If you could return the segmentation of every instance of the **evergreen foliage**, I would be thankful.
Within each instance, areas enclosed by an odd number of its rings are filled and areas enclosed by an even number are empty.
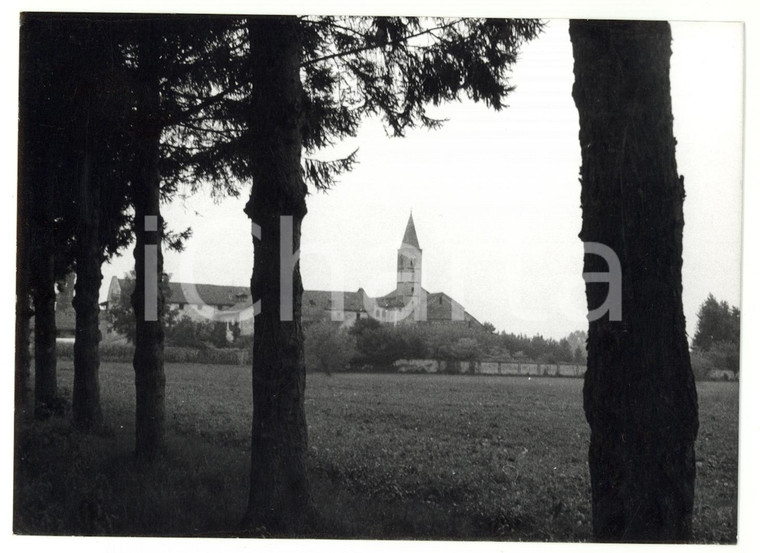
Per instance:
[[[725,301],[719,301],[710,293],[707,298],[702,304],[698,312],[698,320],[695,334],[692,341],[692,348],[706,352],[712,350],[717,344],[733,344],[738,348],[740,340],[740,320],[741,316],[739,308],[730,305]]]
[[[696,332],[692,340],[691,355],[692,363],[696,377],[701,379],[708,378],[711,370],[730,371],[737,375],[740,369],[740,332],[741,314],[739,308],[730,305],[725,301],[719,301],[710,293],[707,299],[703,302],[699,310]]]

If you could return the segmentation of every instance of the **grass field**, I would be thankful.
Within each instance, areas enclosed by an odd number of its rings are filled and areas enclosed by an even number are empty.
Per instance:
[[[583,541],[591,539],[589,479],[586,460],[589,432],[583,416],[580,379],[425,375],[309,374],[307,384],[307,414],[310,440],[309,465],[314,501],[325,521],[318,535],[330,537]],[[168,364],[166,405],[169,449],[163,460],[147,470],[132,463],[134,394],[133,373],[130,364],[104,363],[101,369],[101,392],[107,429],[95,436],[78,435],[63,418],[21,426],[17,439],[14,497],[14,528],[17,533],[141,535],[235,535],[247,500],[251,412],[249,368]],[[699,382],[701,428],[697,444],[698,473],[695,506],[695,539],[700,542],[735,542],[736,536],[738,429],[738,384],[725,382]],[[70,361],[59,362],[59,386],[69,398],[74,374]]]

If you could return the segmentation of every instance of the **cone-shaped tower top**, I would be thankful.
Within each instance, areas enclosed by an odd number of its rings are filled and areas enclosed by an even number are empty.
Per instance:
[[[419,250],[421,249],[418,242],[416,231],[412,215],[410,211],[410,216],[407,224],[404,236],[402,241],[402,245],[408,245],[413,247]]]

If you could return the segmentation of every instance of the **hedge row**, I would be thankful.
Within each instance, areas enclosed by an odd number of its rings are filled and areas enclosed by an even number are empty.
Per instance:
[[[250,359],[250,354],[247,350],[229,349],[220,349],[211,347],[199,348],[165,346],[164,351],[164,361],[168,363],[198,363],[228,365],[245,365]],[[127,344],[101,344],[99,349],[101,361],[120,362],[132,362],[134,354],[134,346]],[[57,355],[62,358],[73,359],[73,343],[57,343]]]

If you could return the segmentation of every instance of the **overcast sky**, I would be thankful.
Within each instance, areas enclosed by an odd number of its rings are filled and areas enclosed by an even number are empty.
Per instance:
[[[305,289],[356,291],[361,286],[371,294],[385,294],[395,287],[396,254],[411,210],[423,253],[422,284],[430,292],[444,291],[459,301],[480,321],[490,321],[501,331],[560,337],[587,326],[582,268],[583,246],[577,236],[581,226],[578,130],[578,116],[571,95],[573,61],[566,20],[552,20],[538,39],[524,46],[511,81],[518,88],[508,99],[509,108],[498,113],[467,101],[438,108],[434,113],[449,120],[440,131],[410,131],[405,139],[387,139],[380,121],[366,121],[356,139],[346,141],[330,155],[341,155],[359,147],[359,164],[327,194],[311,194],[303,227],[302,272]],[[698,306],[710,293],[735,305],[740,304],[742,116],[742,25],[727,23],[673,23],[672,89],[678,169],[685,176],[684,301],[688,332],[693,334]],[[173,229],[191,226],[194,233],[183,254],[166,253],[165,268],[174,280],[202,283],[248,285],[252,264],[250,225],[242,210],[250,186],[244,184],[242,197],[215,205],[203,194],[166,206],[163,213]],[[130,252],[105,267],[103,297],[111,276],[122,276],[134,263]]]

